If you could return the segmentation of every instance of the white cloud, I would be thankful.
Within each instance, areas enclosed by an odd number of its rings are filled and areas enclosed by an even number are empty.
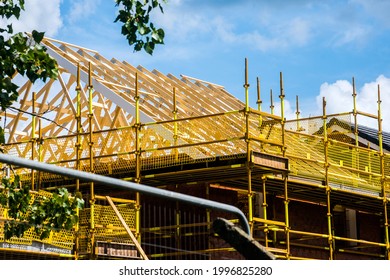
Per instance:
[[[207,18],[206,14],[198,13],[194,13],[193,11],[183,8],[183,2],[178,0],[174,1],[169,1],[168,5],[163,5],[164,11],[163,15],[159,11],[152,14],[157,23],[157,27],[163,28],[166,34],[166,36],[176,42],[184,42],[193,37],[203,34],[207,34],[211,31],[209,24],[206,24],[211,20]]]
[[[77,21],[81,18],[83,18],[94,13],[96,11],[96,7],[100,4],[101,0],[84,0],[80,1],[72,0],[70,12],[68,16],[69,21],[73,23]]]
[[[167,36],[177,43],[190,41],[205,42],[204,38],[233,46],[246,46],[263,51],[301,47],[315,42],[327,46],[333,46],[338,47],[346,45],[359,46],[365,44],[368,38],[373,35],[373,24],[366,20],[367,14],[360,16],[357,2],[342,2],[335,6],[325,3],[316,3],[304,1],[292,4],[285,7],[279,3],[274,4],[250,1],[245,2],[241,5],[236,4],[226,5],[217,8],[214,3],[204,4],[195,8],[184,1],[176,0],[166,5],[164,14],[156,14],[157,22],[165,29]]]
[[[381,75],[374,81],[366,83],[359,89],[356,89],[357,97],[357,110],[371,114],[376,116],[378,111],[378,106],[377,102],[378,94],[378,86],[379,84],[381,95],[381,102],[383,125],[383,129],[386,131],[390,131],[390,111],[386,109],[390,107],[390,78]],[[328,114],[335,113],[352,112],[353,108],[353,100],[352,95],[353,89],[351,81],[339,80],[332,84],[325,83],[321,85],[320,94],[316,97],[317,105],[317,115],[322,115],[322,98],[325,97],[327,105],[326,109]],[[358,118],[358,124],[366,125],[377,129],[377,119],[360,116]]]
[[[211,28],[215,33],[215,36],[225,43],[248,46],[253,49],[257,49],[262,51],[266,51],[274,49],[287,48],[293,46],[301,46],[307,43],[310,37],[310,27],[307,21],[298,17],[271,27],[262,27],[260,26],[254,29],[243,29],[243,31],[236,31],[237,27],[224,18],[220,16],[215,18],[210,22]],[[271,29],[266,32],[260,32],[260,30],[266,30]]]
[[[335,35],[331,37],[330,45],[337,47],[350,44],[365,45],[363,44],[367,43],[368,38],[372,33],[372,29],[370,26],[356,23],[354,24],[349,24],[345,23],[343,27],[340,27],[341,24],[338,24],[339,28],[334,30]]]
[[[6,24],[12,23],[14,32],[30,32],[33,30],[44,31],[46,36],[52,37],[58,32],[62,25],[62,21],[60,13],[60,4],[61,0],[29,0],[25,2],[25,11],[22,11],[20,18],[17,20],[14,19]],[[0,23],[4,25],[4,20],[0,22]]]
[[[289,22],[288,23],[286,27],[286,32],[284,36],[287,39],[293,39],[293,41],[296,45],[300,46],[301,45],[305,45],[309,40],[311,36],[311,29],[310,24],[308,21],[298,17],[293,19]]]
[[[332,84],[323,83],[320,88],[320,94],[316,98],[316,103],[318,108],[321,108],[319,111],[322,115],[322,101],[325,96],[327,107],[326,113],[330,114],[352,111],[353,102],[352,101],[352,86],[350,82],[345,80],[339,80]]]

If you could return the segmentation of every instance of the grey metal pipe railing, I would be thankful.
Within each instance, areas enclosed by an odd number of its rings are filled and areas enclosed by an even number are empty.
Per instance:
[[[240,222],[245,232],[250,236],[250,228],[247,219],[241,210],[234,206],[201,198],[156,188],[123,180],[86,172],[75,170],[41,162],[26,159],[12,156],[0,153],[0,162],[8,164],[56,174],[67,177],[76,178],[90,182],[92,181],[96,183],[104,184],[107,186],[117,187],[131,191],[137,192],[150,195],[195,205],[199,207],[224,211],[237,215]]]

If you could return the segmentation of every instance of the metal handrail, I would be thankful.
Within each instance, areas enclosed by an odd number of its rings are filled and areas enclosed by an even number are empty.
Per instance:
[[[220,210],[232,213],[237,215],[245,232],[251,236],[249,224],[245,216],[241,210],[234,206],[201,198],[156,188],[149,186],[126,181],[119,179],[104,176],[53,165],[41,162],[16,157],[0,153],[0,162],[9,164],[41,171],[79,179],[91,182],[91,181],[109,186],[116,187],[145,194],[182,202],[198,206],[203,208]]]

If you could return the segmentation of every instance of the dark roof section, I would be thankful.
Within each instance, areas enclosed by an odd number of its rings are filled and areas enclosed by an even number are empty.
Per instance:
[[[379,145],[378,134],[378,129],[376,129],[361,125],[357,126],[359,136],[377,145]],[[388,132],[383,131],[382,133],[383,139],[383,148],[388,151],[390,151],[390,133]],[[351,125],[352,130],[354,130],[356,125],[352,124]]]
[[[372,143],[379,146],[378,133],[378,129],[373,128],[362,125],[358,125],[357,128],[359,137],[363,138]],[[330,127],[334,125],[340,126],[342,128],[353,131],[355,130],[355,126],[353,123],[349,123],[344,121],[337,118],[333,118],[327,123],[327,127]],[[390,151],[390,133],[388,132],[382,131],[383,141],[383,149]],[[313,134],[317,135],[322,135],[323,133],[323,127],[321,127],[318,131]]]

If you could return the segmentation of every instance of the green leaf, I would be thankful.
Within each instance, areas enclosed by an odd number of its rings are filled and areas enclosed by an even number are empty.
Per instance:
[[[45,32],[39,32],[35,30],[32,31],[32,36],[35,42],[39,44],[42,40],[44,36]]]
[[[152,54],[154,50],[155,44],[163,44],[164,36],[164,32],[161,28],[157,30],[152,22],[150,22],[150,15],[152,11],[158,7],[163,14],[162,3],[167,3],[166,0],[116,0],[116,5],[120,7],[118,14],[115,20],[115,22],[119,21],[123,23],[121,32],[126,38],[130,46],[134,46],[134,51],[139,51],[144,49],[146,53],[153,55]],[[148,42],[153,42],[153,44],[148,44]]]
[[[150,33],[151,29],[145,25],[139,25],[138,28],[138,30],[141,35],[145,35],[149,33]]]
[[[139,41],[135,44],[134,49],[136,51],[140,51],[142,48],[144,44],[144,42],[143,41]]]
[[[159,4],[160,12],[163,13],[164,13],[164,12],[163,8],[161,4]]]
[[[155,44],[152,42],[148,42],[144,45],[144,49],[148,54],[152,55],[154,50]]]

